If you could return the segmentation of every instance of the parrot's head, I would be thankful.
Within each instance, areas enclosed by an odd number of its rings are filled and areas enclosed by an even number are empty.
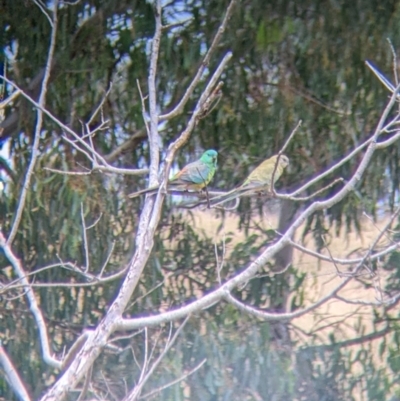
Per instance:
[[[289,158],[285,155],[281,155],[279,159],[279,161],[280,165],[284,168],[288,166],[289,164]]]
[[[200,160],[205,163],[208,164],[216,166],[217,164],[217,160],[218,154],[216,150],[211,149],[204,152]]]

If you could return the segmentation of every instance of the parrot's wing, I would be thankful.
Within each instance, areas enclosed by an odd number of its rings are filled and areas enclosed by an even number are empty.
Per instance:
[[[171,179],[171,183],[177,183],[181,182],[199,184],[206,183],[208,182],[211,170],[210,166],[200,161],[196,161],[187,165],[181,170]]]
[[[270,185],[272,172],[270,166],[266,165],[261,165],[255,169],[248,177],[245,181],[242,186],[244,188],[254,188],[259,187],[266,186]],[[272,171],[273,169],[274,165],[273,167],[272,165]]]
[[[241,189],[251,189],[261,187],[263,187],[270,184],[270,180],[261,180],[257,178],[251,178],[249,177],[243,184],[240,188]]]
[[[276,160],[267,159],[262,163],[255,169],[252,172],[245,181],[242,186],[244,188],[269,187],[271,186],[272,176],[275,168],[274,181],[275,183],[281,175],[283,171],[282,165],[278,163],[275,170]]]

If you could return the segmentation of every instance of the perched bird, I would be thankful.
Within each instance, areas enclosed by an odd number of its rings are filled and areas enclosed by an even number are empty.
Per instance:
[[[225,194],[210,199],[211,206],[214,206],[231,200],[241,196],[261,193],[266,192],[271,192],[271,185],[273,173],[275,169],[274,178],[274,184],[280,177],[285,169],[289,164],[289,160],[287,156],[281,155],[278,161],[278,155],[275,155],[264,161],[250,173],[242,185]]]
[[[199,191],[208,185],[214,176],[217,166],[217,158],[218,154],[216,150],[211,149],[204,152],[200,159],[185,166],[168,181],[168,188],[173,190],[184,191],[190,190]],[[160,186],[148,188],[128,195],[128,197],[133,198],[143,194],[153,194],[157,192]]]

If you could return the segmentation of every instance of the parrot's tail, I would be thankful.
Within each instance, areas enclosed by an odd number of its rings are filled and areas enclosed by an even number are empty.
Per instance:
[[[267,192],[264,186],[255,186],[253,187],[241,186],[234,189],[223,195],[218,196],[210,199],[210,206],[217,206],[223,203],[225,203],[238,198],[252,196],[258,194],[262,194]]]
[[[128,198],[133,198],[146,194],[154,194],[158,192],[159,186],[155,187],[148,188],[135,192],[128,195]]]
[[[243,195],[247,191],[240,187],[238,187],[224,194],[210,199],[210,204],[211,206],[215,206],[228,202],[237,198]]]

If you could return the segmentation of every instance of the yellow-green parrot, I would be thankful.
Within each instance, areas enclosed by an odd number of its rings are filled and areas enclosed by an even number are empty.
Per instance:
[[[218,154],[216,150],[211,149],[204,152],[200,159],[185,166],[168,181],[168,188],[173,190],[184,191],[192,190],[193,191],[199,191],[209,184],[215,173],[217,166],[217,158]],[[152,194],[157,193],[159,186],[148,188],[128,195],[128,197],[133,198],[145,194]]]
[[[264,192],[271,192],[272,175],[276,164],[276,168],[274,176],[274,184],[281,176],[285,168],[289,165],[289,161],[288,157],[284,155],[280,155],[278,161],[278,155],[274,155],[263,162],[251,172],[242,185],[225,194],[210,199],[210,204],[213,206],[226,202],[241,196],[246,195],[256,194]]]

